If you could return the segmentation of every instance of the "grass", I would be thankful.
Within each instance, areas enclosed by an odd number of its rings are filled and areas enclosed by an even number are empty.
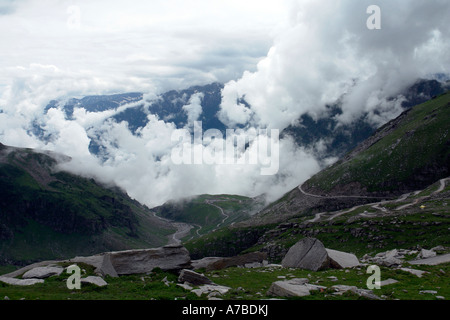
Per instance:
[[[59,276],[48,278],[45,283],[26,287],[12,286],[0,282],[0,296],[7,296],[12,300],[24,299],[29,300],[207,300],[205,295],[200,297],[189,291],[177,286],[177,274],[155,270],[149,274],[122,276],[118,278],[105,277],[108,286],[100,288],[94,285],[81,284],[81,290],[67,290],[66,282],[69,275],[64,272]],[[296,278],[307,278],[309,283],[327,287],[327,289],[320,291],[312,291],[310,296],[299,298],[288,298],[292,300],[357,300],[364,299],[350,292],[342,295],[335,295],[332,286],[340,284],[354,286],[367,290],[366,283],[369,276],[365,267],[360,267],[343,270],[330,270],[314,272],[306,270],[271,267],[250,269],[234,267],[217,271],[206,272],[205,275],[217,284],[230,287],[230,291],[220,298],[227,300],[256,300],[274,298],[266,294],[273,282]],[[407,272],[396,269],[381,267],[381,280],[396,279],[398,283],[372,290],[375,294],[386,300],[437,300],[436,296],[450,297],[450,288],[448,284],[450,272],[450,263],[437,266],[414,266],[414,268],[429,272],[421,278]],[[91,266],[79,264],[83,271],[82,277],[94,274]],[[432,290],[437,291],[437,295],[420,293],[424,290]]]
[[[438,166],[446,166],[450,155],[450,151],[446,145],[448,132],[448,123],[450,123],[450,92],[435,99],[413,108],[397,128],[382,139],[347,162],[339,162],[310,179],[307,184],[316,186],[325,191],[330,191],[337,186],[347,184],[353,181],[358,181],[370,192],[387,191],[391,187],[393,192],[398,185],[388,186],[387,180],[405,183],[411,183],[415,175],[422,169],[431,164]]]

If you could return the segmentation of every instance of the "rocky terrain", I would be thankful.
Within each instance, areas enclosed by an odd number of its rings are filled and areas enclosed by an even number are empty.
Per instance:
[[[30,299],[38,298],[52,290],[52,286],[42,287],[47,282],[53,283],[55,291],[59,291],[59,299],[73,298],[77,291],[102,289],[100,292],[106,295],[111,285],[136,281],[134,275],[139,278],[143,285],[156,281],[152,277],[161,272],[168,272],[164,278],[156,280],[172,290],[175,298],[181,294],[199,299],[214,300],[228,298],[232,295],[236,298],[248,298],[248,291],[244,288],[251,283],[237,277],[233,281],[233,286],[223,284],[232,276],[228,273],[241,270],[256,277],[260,277],[267,272],[273,280],[265,292],[258,291],[254,294],[262,299],[266,297],[291,298],[311,297],[317,299],[361,298],[375,300],[391,299],[390,297],[376,292],[382,288],[395,285],[400,286],[401,281],[391,278],[378,280],[376,289],[369,289],[370,281],[363,282],[368,277],[362,276],[361,269],[389,267],[389,274],[398,274],[405,278],[405,274],[409,274],[406,284],[411,291],[411,279],[423,279],[421,283],[426,285],[432,271],[420,270],[426,266],[448,265],[450,261],[450,254],[438,254],[450,249],[442,246],[420,251],[396,250],[380,253],[373,257],[366,255],[360,261],[354,254],[328,249],[318,239],[306,237],[291,247],[280,265],[268,263],[265,253],[255,253],[226,258],[216,257],[209,257],[199,260],[191,260],[188,252],[182,245],[173,245],[155,249],[108,252],[98,255],[86,257],[78,257],[61,261],[47,261],[33,264],[10,273],[0,276],[0,291],[6,300],[24,294]],[[84,269],[79,288],[69,288],[70,278],[65,274],[70,274],[73,267],[78,265]],[[441,290],[422,290],[416,293],[420,295],[427,294],[436,299],[447,299],[440,294],[449,294],[448,287]],[[350,278],[350,273],[358,275],[363,286],[357,287],[352,280],[346,281],[346,277]],[[329,270],[346,271],[338,276],[328,274]],[[440,269],[438,277],[448,277],[447,271]],[[407,255],[416,256],[416,260],[404,261]],[[302,278],[294,276],[295,270],[307,276]],[[316,279],[324,277],[328,278],[327,282]],[[66,290],[62,289],[63,283],[66,279]],[[39,290],[31,290],[34,286]],[[91,272],[85,271],[90,267]],[[53,279],[59,279],[56,283]]]

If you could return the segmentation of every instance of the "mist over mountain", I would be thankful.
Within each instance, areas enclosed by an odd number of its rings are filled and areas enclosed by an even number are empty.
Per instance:
[[[450,5],[441,1],[379,1],[382,12],[382,29],[373,31],[367,28],[369,1],[344,1],[332,4],[325,0],[317,1],[256,2],[212,4],[202,0],[203,8],[210,8],[214,14],[208,14],[176,0],[177,6],[169,6],[139,1],[130,9],[100,1],[78,6],[81,18],[74,26],[72,16],[67,17],[68,1],[63,1],[45,9],[37,3],[19,2],[0,16],[0,25],[12,32],[2,35],[2,42],[11,44],[1,53],[0,140],[6,145],[52,150],[69,156],[73,159],[66,169],[72,172],[119,185],[132,197],[152,207],[170,200],[201,194],[238,194],[251,197],[265,194],[269,203],[334,161],[385,123],[401,114],[406,108],[420,102],[436,84],[427,84],[407,92],[420,79],[435,79],[443,83],[448,82],[450,33],[446,22],[450,12]],[[171,159],[172,151],[181,149],[182,145],[171,137],[193,132],[195,121],[202,121],[203,131],[213,128],[223,132],[231,128],[236,136],[250,136],[259,130],[279,130],[281,137],[278,144],[280,155],[277,175],[262,176],[261,171],[267,164],[262,163],[242,165],[254,150],[250,142],[234,156],[234,163],[226,165],[175,165]],[[201,154],[214,154],[213,144],[201,147]],[[224,135],[215,145],[226,143]],[[258,132],[259,141],[267,136]]]

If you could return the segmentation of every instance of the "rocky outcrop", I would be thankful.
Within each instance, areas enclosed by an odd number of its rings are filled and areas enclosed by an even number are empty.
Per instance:
[[[96,267],[96,273],[113,276],[146,273],[151,272],[154,268],[159,268],[165,271],[178,271],[191,267],[189,252],[182,245],[170,245],[159,248],[111,252],[89,257],[77,257],[67,261],[75,263],[85,263]]]
[[[44,280],[40,279],[19,279],[7,277],[4,277],[0,276],[0,282],[3,282],[11,285],[24,286],[28,286],[37,284],[44,283]]]
[[[329,266],[329,260],[327,252],[323,244],[318,240],[314,238],[304,238],[291,247],[286,255],[282,261],[282,266],[286,268],[294,268],[307,269],[312,271],[316,271],[324,269]]]
[[[89,276],[85,278],[83,278],[81,279],[81,283],[84,284],[91,284],[101,287],[107,286],[107,282],[102,278],[97,276]]]
[[[310,295],[310,291],[305,284],[308,282],[308,279],[292,279],[285,281],[279,281],[272,283],[272,284],[267,293],[268,296],[293,297],[301,297]]]
[[[356,256],[352,254],[329,249],[326,249],[322,243],[318,239],[312,238],[304,238],[291,247],[282,261],[282,266],[286,268],[297,268],[315,271],[323,270],[329,268],[334,268],[338,269],[355,267],[360,264]]]
[[[357,257],[353,254],[339,251],[330,249],[326,249],[328,256],[330,260],[330,266],[337,269],[347,268],[351,268],[356,267],[360,265],[360,263]]]
[[[24,274],[22,276],[23,279],[33,279],[31,278],[39,279],[43,279],[47,278],[51,276],[58,276],[62,273],[64,269],[62,267],[54,266],[49,266],[45,267],[37,267],[32,269],[28,271]]]
[[[180,273],[178,280],[181,283],[186,283],[196,286],[208,284],[212,284],[212,282],[210,279],[203,275],[188,269],[183,269]]]

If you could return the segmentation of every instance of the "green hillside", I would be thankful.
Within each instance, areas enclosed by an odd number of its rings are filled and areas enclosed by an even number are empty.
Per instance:
[[[447,93],[425,103],[408,110],[398,118],[380,128],[373,137],[342,160],[316,175],[304,184],[304,189],[321,193],[340,194],[343,190],[347,191],[346,185],[358,186],[352,190],[358,195],[373,194],[388,195],[392,193],[397,195],[402,193],[421,189],[441,178],[450,176],[450,93]]]
[[[170,225],[153,216],[149,209],[128,197],[128,195],[117,188],[108,188],[101,185],[93,179],[88,179],[65,172],[54,172],[53,169],[57,162],[54,155],[36,152],[32,150],[8,147],[1,145],[0,155],[0,264],[20,264],[40,260],[72,257],[76,255],[84,255],[113,250],[160,246],[167,243],[167,236],[174,231]]]
[[[152,209],[159,216],[174,221],[187,223],[194,226],[190,234],[184,239],[189,239],[203,235],[220,228],[245,220],[262,208],[263,204],[263,198],[251,198],[235,195],[200,195],[195,197],[174,201],[170,201],[161,206]]]

